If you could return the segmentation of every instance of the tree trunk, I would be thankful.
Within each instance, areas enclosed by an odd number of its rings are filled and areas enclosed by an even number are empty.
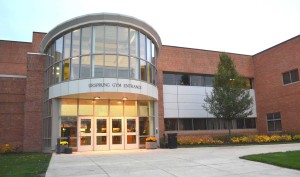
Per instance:
[[[231,120],[229,119],[228,118],[227,123],[229,134],[229,142],[231,138],[231,123],[230,125]]]

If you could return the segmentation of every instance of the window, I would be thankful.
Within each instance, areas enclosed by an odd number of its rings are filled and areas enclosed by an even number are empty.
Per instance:
[[[177,85],[184,85],[189,86],[190,84],[190,79],[189,75],[185,74],[178,74],[177,77],[177,82],[176,80]]]
[[[191,85],[194,86],[205,86],[204,77],[205,76],[197,75],[192,75],[191,78]]]
[[[166,118],[164,119],[165,125],[165,131],[190,131],[209,130],[223,130],[228,128],[228,124],[226,119],[208,118]],[[240,119],[232,120],[230,124],[231,128],[234,129],[255,129],[256,127],[256,118],[242,118]],[[277,124],[276,122],[276,127],[282,127]]]
[[[282,130],[281,123],[281,116],[280,112],[275,112],[277,113],[268,113],[267,115],[268,131],[280,131]]]
[[[80,78],[90,78],[91,76],[91,61],[90,56],[85,56],[81,57],[81,63]]]
[[[78,30],[74,30],[72,33],[72,57],[79,56],[80,52],[80,29],[76,29]]]
[[[91,27],[87,27],[82,29],[81,42],[81,55],[89,54],[91,53],[90,49],[91,51]]]
[[[118,52],[119,54],[128,55],[129,50],[128,41],[128,28],[120,27],[118,27]]]
[[[128,57],[126,56],[119,56],[118,59],[118,78],[128,78],[128,72],[129,64]]]
[[[164,73],[163,76],[163,84],[166,85],[176,85],[176,81],[175,74]]]
[[[283,83],[286,84],[287,84],[299,81],[299,78],[298,69],[293,70],[288,72],[283,73]]]
[[[178,122],[178,129],[181,130],[193,130],[192,125],[192,119],[179,119]]]
[[[169,131],[178,130],[177,126],[178,127],[177,119],[166,119],[164,120],[165,126],[165,131]]]

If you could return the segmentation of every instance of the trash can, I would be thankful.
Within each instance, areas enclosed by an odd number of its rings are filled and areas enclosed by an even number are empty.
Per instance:
[[[60,138],[57,138],[57,144],[56,149],[56,153],[59,154],[61,153],[60,144]]]
[[[168,148],[177,148],[177,133],[169,133],[168,136]]]

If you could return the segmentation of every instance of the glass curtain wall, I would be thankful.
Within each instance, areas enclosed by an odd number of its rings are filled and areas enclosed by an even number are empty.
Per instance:
[[[71,147],[77,147],[77,123],[78,117],[84,116],[93,117],[107,117],[111,118],[116,117],[138,117],[139,121],[139,131],[140,143],[141,145],[145,144],[146,137],[154,135],[154,129],[155,131],[154,122],[154,101],[135,101],[127,100],[129,101],[115,100],[92,100],[62,99],[61,101],[60,126],[60,133],[61,139],[66,140],[68,136],[70,136],[71,142]],[[51,136],[45,132],[45,137],[50,136],[51,141]],[[45,116],[45,120],[49,120],[48,119],[49,115]],[[45,145],[47,145],[46,137],[45,140]],[[52,121],[50,116],[49,121]],[[47,131],[47,128],[42,130]]]
[[[76,29],[60,37],[46,50],[49,57],[49,61],[45,65],[47,76],[46,78],[49,86],[58,83],[71,80],[90,78],[99,78],[103,77],[110,78],[120,78],[140,80],[156,86],[157,81],[156,54],[157,48],[149,36],[138,30],[122,26],[104,25],[97,26],[95,25]]]

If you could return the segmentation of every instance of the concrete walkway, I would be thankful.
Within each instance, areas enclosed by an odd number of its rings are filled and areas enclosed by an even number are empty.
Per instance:
[[[240,156],[251,154],[296,150],[300,150],[300,144],[263,145],[243,146],[213,147],[187,148],[146,150],[146,149],[116,151],[94,152],[75,152],[71,155],[65,154],[53,154],[45,177],[77,177],[81,176],[92,177],[122,177],[126,176],[133,177],[172,177],[176,176],[181,177],[191,177],[195,176],[208,177],[251,177],[255,176],[264,177],[280,177],[284,176],[295,177],[300,177],[300,171],[283,168],[256,162],[239,159]]]

